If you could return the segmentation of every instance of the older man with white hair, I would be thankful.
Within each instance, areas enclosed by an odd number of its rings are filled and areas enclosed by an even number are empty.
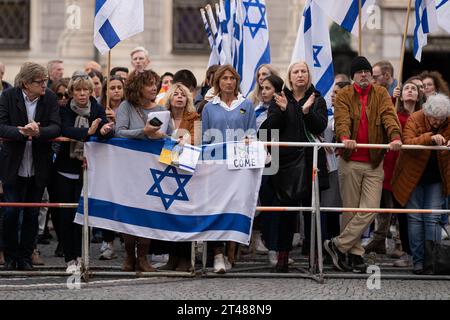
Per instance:
[[[400,204],[409,209],[441,209],[445,199],[450,195],[450,147],[449,151],[423,150],[402,150],[399,157],[392,182],[393,194]],[[450,99],[441,93],[429,97],[421,110],[412,114],[406,123],[403,133],[404,143],[408,145],[450,146]],[[410,213],[408,217],[408,231],[410,246],[413,258],[413,273],[418,274],[424,273],[424,253],[425,241],[429,240],[439,243],[441,238],[440,214],[432,214]]]
[[[131,59],[131,63],[135,70],[135,71],[140,72],[144,71],[150,63],[149,54],[147,50],[144,47],[140,46],[133,49],[130,54]]]

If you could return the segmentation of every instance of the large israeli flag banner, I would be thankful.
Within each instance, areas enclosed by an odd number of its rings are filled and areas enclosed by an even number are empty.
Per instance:
[[[359,0],[320,0],[316,2],[328,16],[332,19],[339,25],[356,36],[358,36],[358,30],[359,4]],[[362,15],[361,19],[362,25],[363,27],[368,19],[370,8],[375,2],[375,0],[361,0],[361,9]]]
[[[143,0],[96,0],[94,24],[94,44],[101,54],[106,53],[120,42],[136,34],[144,31],[144,7]]]
[[[450,0],[436,0],[436,6],[438,21],[439,26],[443,29],[448,33],[450,33]]]
[[[239,59],[238,71],[241,76],[241,92],[246,98],[253,88],[256,82],[255,75],[257,68],[262,64],[266,64],[270,63],[269,29],[266,13],[266,5],[264,0],[242,0],[241,8],[243,15],[242,40],[240,46],[242,46],[239,51],[242,55]]]
[[[415,0],[415,11],[416,23],[414,31],[414,42],[413,53],[416,60],[421,61],[421,58],[423,47],[427,45],[427,34],[433,32],[437,31],[438,27],[436,7],[435,0]]]
[[[331,107],[331,96],[334,80],[334,74],[332,54],[329,32],[329,26],[328,21],[321,8],[317,5],[316,0],[308,0],[305,5],[294,49],[292,56],[291,63],[298,61],[306,61],[312,72],[312,81],[315,87],[322,95],[325,99],[328,107]]]
[[[245,244],[249,243],[260,183],[263,169],[229,170],[227,164],[220,155],[225,145],[216,145],[213,153],[209,146],[204,149],[205,158],[214,159],[222,158],[222,160],[205,160],[198,163],[194,174],[158,162],[164,142],[121,139],[114,138],[105,142],[93,141],[85,143],[85,153],[88,165],[88,182],[89,226],[106,229],[147,238],[175,241],[210,241],[214,240],[225,241],[234,241]],[[83,224],[83,197],[75,218],[76,223]]]

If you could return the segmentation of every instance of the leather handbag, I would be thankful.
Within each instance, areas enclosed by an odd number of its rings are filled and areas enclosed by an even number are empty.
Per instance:
[[[425,244],[424,267],[424,274],[446,275],[450,275],[450,246],[438,243],[426,239]]]
[[[302,151],[296,159],[280,167],[277,173],[272,178],[273,185],[275,190],[275,194],[282,205],[299,205],[301,200],[308,198],[309,193],[306,176],[306,170],[308,170],[306,166],[304,153]]]

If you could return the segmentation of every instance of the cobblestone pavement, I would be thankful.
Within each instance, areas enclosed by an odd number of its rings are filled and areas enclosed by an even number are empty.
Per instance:
[[[393,275],[406,276],[411,274],[409,268],[398,269],[390,268],[391,260],[384,258],[376,261],[381,267],[381,278],[378,289],[369,289],[367,284],[372,285],[376,283],[366,278],[370,275],[365,275],[358,279],[346,279],[338,278],[344,274],[338,274],[329,267],[325,267],[325,274],[334,278],[326,278],[323,285],[311,279],[295,277],[301,274],[298,267],[306,267],[306,261],[297,248],[294,255],[296,262],[287,278],[274,278],[266,264],[267,257],[263,255],[243,255],[235,270],[236,276],[229,272],[225,277],[162,277],[138,278],[134,276],[121,277],[93,276],[88,284],[82,283],[80,288],[75,284],[69,276],[55,276],[50,273],[38,277],[10,276],[0,273],[0,300],[70,300],[115,299],[126,300],[130,299],[155,300],[254,300],[284,300],[309,299],[313,300],[326,299],[336,300],[343,299],[375,299],[392,300],[415,299],[450,299],[450,277],[433,278],[424,280],[395,280],[386,278]],[[98,256],[100,244],[91,244],[91,265],[94,271],[118,271],[124,255],[123,248],[116,239],[115,245],[119,258],[111,261],[99,261]],[[50,245],[38,245],[46,265],[38,269],[44,271],[57,271],[61,272],[65,270],[62,258],[54,258],[53,253],[56,245],[53,240]],[[261,272],[270,277],[260,278],[249,277],[248,272]],[[153,261],[155,267],[164,263]],[[212,272],[207,274],[213,276]]]

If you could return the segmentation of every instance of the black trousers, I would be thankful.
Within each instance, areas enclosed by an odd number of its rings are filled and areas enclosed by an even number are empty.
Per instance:
[[[4,253],[6,262],[18,262],[16,263],[26,262],[31,264],[31,256],[34,249],[38,231],[38,224],[39,208],[23,208],[23,218],[22,223],[19,227],[19,219],[21,208],[6,207],[4,211],[3,231],[4,235]],[[17,177],[16,184],[3,184],[5,202],[17,202],[40,203],[44,192],[44,186],[38,186],[35,181],[34,177],[25,178],[23,177]]]
[[[82,226],[73,222],[76,212],[76,208],[65,208],[60,210],[60,232],[65,260],[67,262],[74,260],[79,257],[81,257],[82,243]],[[76,203],[79,201],[82,188],[82,179],[70,179],[59,174],[57,174],[55,178],[57,202],[64,203]]]

